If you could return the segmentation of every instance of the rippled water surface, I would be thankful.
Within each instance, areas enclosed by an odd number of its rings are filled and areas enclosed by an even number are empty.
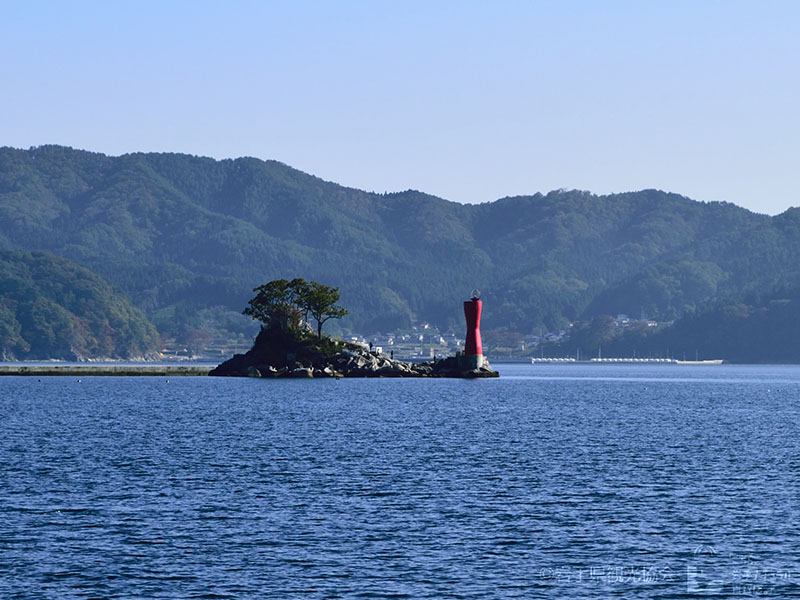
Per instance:
[[[396,379],[285,381],[203,378],[0,378],[0,598],[587,598],[788,597],[800,595],[800,367],[551,366],[500,365],[501,379],[481,381]]]

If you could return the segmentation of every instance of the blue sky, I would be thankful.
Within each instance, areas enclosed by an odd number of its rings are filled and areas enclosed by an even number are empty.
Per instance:
[[[704,201],[727,201],[773,215],[800,203],[800,2],[788,1],[485,1],[225,1],[0,1],[0,144],[24,148],[52,142],[111,154],[139,151],[174,151],[221,158],[247,156],[278,160],[323,178],[370,191],[419,190],[459,202],[486,202],[505,196],[574,188],[602,194],[658,187]]]

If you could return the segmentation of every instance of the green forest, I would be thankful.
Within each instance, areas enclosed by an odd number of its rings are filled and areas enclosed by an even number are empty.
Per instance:
[[[474,287],[482,290],[485,305],[483,326],[494,331],[525,334],[623,313],[677,322],[670,335],[685,336],[703,326],[722,333],[729,322],[719,316],[729,306],[747,306],[749,321],[736,335],[766,335],[759,319],[795,302],[788,290],[800,288],[800,208],[771,218],[727,203],[701,203],[674,193],[650,190],[602,196],[575,190],[506,198],[478,205],[463,205],[415,191],[379,194],[338,186],[274,161],[245,158],[221,160],[178,154],[137,153],[115,157],[58,146],[43,146],[24,150],[0,147],[0,249],[47,253],[73,261],[105,280],[119,307],[125,295],[140,312],[130,313],[139,323],[141,313],[165,336],[179,336],[198,327],[198,315],[218,315],[223,329],[244,331],[249,325],[247,318],[238,318],[254,286],[269,280],[303,278],[337,285],[350,314],[336,323],[342,330],[387,331],[424,320],[444,328],[462,328],[461,303]],[[55,351],[53,344],[22,335],[21,305],[5,282],[1,289],[4,350],[9,356],[46,355]],[[152,331],[145,320],[137,348],[114,345],[116,354],[152,348]],[[80,352],[109,352],[110,342],[97,335],[74,348]],[[51,310],[54,331],[65,321]],[[65,307],[77,320],[87,318]]]
[[[610,315],[598,315],[589,320],[580,320],[573,323],[568,340],[547,344],[540,351],[542,355],[558,357],[580,357],[585,358],[604,357],[675,358],[679,360],[703,360],[719,358],[738,363],[800,363],[800,289],[787,289],[762,297],[752,295],[742,301],[710,303],[706,306],[688,312],[668,327],[651,328],[644,321],[622,328]]]
[[[55,359],[77,360],[96,357],[117,358],[142,358],[158,350],[158,333],[141,311],[131,304],[126,294],[114,289],[106,281],[73,262],[45,252],[0,251],[0,354],[3,360],[24,359]]]

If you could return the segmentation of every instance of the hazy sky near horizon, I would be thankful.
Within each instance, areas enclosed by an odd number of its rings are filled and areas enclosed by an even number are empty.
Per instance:
[[[277,160],[330,181],[376,192],[416,189],[454,201],[474,203],[562,188],[587,190],[600,194],[654,188],[676,192],[701,201],[727,201],[771,215],[800,204],[800,3],[791,0],[551,1],[216,1],[52,1],[0,2],[0,75],[4,84],[0,102],[0,144],[22,148],[52,143],[117,155],[137,151],[181,152],[223,158],[246,156]]]

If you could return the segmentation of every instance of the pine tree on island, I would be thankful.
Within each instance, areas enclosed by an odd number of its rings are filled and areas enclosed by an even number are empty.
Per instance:
[[[302,337],[303,323],[308,321],[309,314],[315,321],[318,340],[322,339],[322,330],[324,323],[333,318],[340,318],[348,314],[348,310],[336,304],[340,300],[339,288],[325,285],[314,281],[308,282],[300,277],[290,281],[285,279],[273,280],[254,289],[257,295],[251,299],[243,312],[262,323],[263,328],[290,334],[294,338]]]

